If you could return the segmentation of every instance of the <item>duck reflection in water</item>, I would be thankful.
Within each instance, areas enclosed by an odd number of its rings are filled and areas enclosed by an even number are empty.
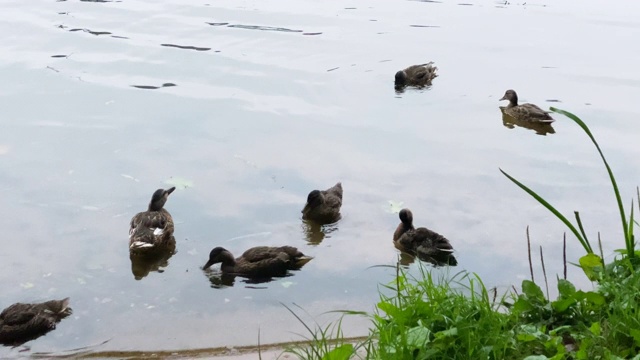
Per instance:
[[[298,270],[313,258],[305,255],[296,248],[291,246],[272,247],[266,246],[258,246],[246,250],[239,258],[234,258],[231,252],[221,247],[216,247],[209,253],[209,259],[202,268],[205,271],[215,264],[221,263],[220,270],[222,277],[213,281],[210,277],[210,280],[214,286],[220,284],[232,287],[234,278],[238,276],[249,279],[247,283],[261,283],[270,281],[275,277],[284,277],[290,275],[290,270]]]
[[[312,221],[303,220],[301,226],[302,230],[309,245],[319,245],[325,238],[330,238],[332,232],[338,230],[338,223],[329,224],[325,225],[320,225]]]
[[[504,126],[510,129],[514,129],[516,126],[535,131],[536,134],[544,136],[548,134],[555,134],[555,130],[550,123],[542,123],[520,120],[511,116],[505,111],[505,107],[500,107],[502,115],[502,121]]]
[[[176,253],[175,249],[176,245],[175,237],[171,236],[166,241],[165,245],[161,248],[157,248],[152,252],[146,252],[142,253],[136,252],[130,252],[131,270],[136,280],[140,280],[149,275],[149,273],[153,271],[162,273],[169,263],[169,259]]]
[[[415,228],[413,224],[413,213],[407,208],[400,210],[399,217],[401,221],[393,235],[393,242],[395,247],[401,251],[419,259],[437,266],[442,266],[446,265],[453,266],[457,266],[457,261],[453,254],[453,248],[448,239],[439,234],[424,227]],[[411,263],[407,258],[401,259],[401,265],[407,265]],[[405,263],[402,263],[404,259]]]

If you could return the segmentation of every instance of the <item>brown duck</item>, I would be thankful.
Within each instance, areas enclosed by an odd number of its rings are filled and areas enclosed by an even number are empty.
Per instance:
[[[543,110],[536,105],[527,103],[523,104],[518,104],[518,98],[517,93],[511,89],[506,91],[504,95],[500,100],[508,100],[509,104],[503,109],[504,113],[512,117],[517,120],[539,123],[551,123],[555,121],[549,114],[549,112]]]
[[[249,278],[265,278],[285,276],[288,270],[298,270],[313,258],[306,256],[296,248],[291,246],[274,247],[262,246],[258,246],[246,250],[240,257],[236,258],[227,250],[221,247],[216,247],[210,252],[209,259],[203,267],[204,270],[217,263],[221,263],[221,270],[223,274],[230,274],[237,275]]]
[[[393,237],[393,241],[396,248],[411,255],[416,256],[420,259],[441,265],[446,264],[455,265],[458,263],[453,256],[453,248],[448,239],[439,234],[424,227],[415,228],[413,224],[413,216],[411,211],[405,208],[400,211],[399,216],[401,221],[394,233]]]
[[[418,87],[431,85],[433,79],[434,79],[438,76],[436,73],[437,67],[433,65],[433,62],[423,64],[410,66],[403,70],[398,71],[395,75],[395,87],[400,88],[408,86],[418,86]]]
[[[313,221],[321,225],[337,222],[341,218],[340,211],[342,200],[343,191],[341,183],[340,181],[332,187],[325,190],[313,190],[308,195],[307,201],[302,211],[302,219]]]
[[[129,240],[130,251],[138,253],[147,253],[168,246],[173,238],[174,225],[172,217],[168,211],[164,207],[169,195],[175,190],[175,187],[167,189],[159,189],[155,191],[148,206],[148,210],[137,214],[132,218],[130,223]]]
[[[3,310],[0,314],[0,344],[16,346],[39,337],[54,329],[57,323],[72,313],[72,309],[68,307],[69,303],[69,297],[61,300],[53,300],[40,303],[29,304],[23,303],[16,303]]]

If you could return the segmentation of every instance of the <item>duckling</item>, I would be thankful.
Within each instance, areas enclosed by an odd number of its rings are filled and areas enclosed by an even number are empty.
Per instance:
[[[515,91],[511,89],[508,89],[500,100],[508,100],[509,102],[508,106],[503,109],[504,112],[515,119],[525,121],[540,123],[551,123],[555,121],[549,114],[549,112],[543,110],[536,105],[527,103],[518,105],[518,97]]]
[[[295,247],[289,246],[276,247],[258,246],[247,250],[239,257],[234,259],[233,255],[227,250],[221,247],[216,247],[210,252],[209,259],[203,267],[203,270],[217,263],[221,263],[221,270],[223,274],[233,274],[249,278],[265,278],[286,276],[288,270],[298,270],[313,258],[305,255]]]
[[[433,62],[423,64],[410,66],[403,70],[399,71],[395,74],[395,88],[401,88],[407,86],[430,86],[433,79],[434,79],[438,76],[436,73],[437,67],[433,65]]]
[[[310,220],[322,225],[336,222],[341,218],[340,211],[342,200],[343,191],[341,183],[340,181],[332,187],[322,191],[320,190],[313,190],[308,195],[307,201],[302,211],[302,220]]]
[[[172,217],[168,211],[163,207],[167,200],[169,195],[175,190],[175,186],[168,189],[159,189],[155,191],[148,206],[148,210],[137,214],[131,219],[129,235],[130,251],[145,253],[150,252],[158,248],[168,246],[172,237],[174,229],[174,225]]]
[[[16,303],[4,309],[0,314],[0,344],[17,346],[41,336],[54,329],[57,323],[72,313],[72,309],[68,307],[69,303],[69,297],[61,300],[52,300],[41,303],[25,304],[27,303]]]
[[[393,240],[395,247],[402,251],[418,257],[422,260],[437,262],[439,266],[441,262],[451,265],[455,265],[458,263],[453,256],[453,248],[448,239],[439,234],[424,227],[414,228],[413,223],[413,217],[412,212],[406,208],[400,211],[399,216],[401,221],[394,233]]]

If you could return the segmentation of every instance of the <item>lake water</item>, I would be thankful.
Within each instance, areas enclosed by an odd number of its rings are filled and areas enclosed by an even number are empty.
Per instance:
[[[623,246],[618,214],[608,177],[593,145],[575,123],[557,114],[553,133],[542,136],[529,129],[503,125],[498,101],[508,87],[518,90],[521,101],[566,109],[583,118],[592,129],[616,174],[627,207],[639,182],[640,93],[638,3],[566,0],[541,2],[451,1],[150,1],[5,1],[0,1],[0,109],[0,176],[2,228],[0,263],[1,308],[12,303],[69,297],[75,313],[46,336],[29,343],[30,351],[0,347],[1,358],[93,346],[93,351],[126,350],[173,350],[257,344],[298,340],[305,329],[281,304],[294,308],[308,323],[335,321],[338,315],[323,312],[340,309],[372,311],[378,299],[378,286],[392,280],[395,270],[375,265],[394,265],[399,257],[390,239],[399,219],[389,202],[412,208],[416,225],[429,227],[451,239],[460,266],[448,270],[452,274],[463,269],[480,274],[486,285],[506,289],[528,277],[525,229],[529,225],[535,255],[542,245],[551,285],[562,270],[562,224],[499,172],[500,167],[533,188],[567,215],[578,209],[593,241],[600,230],[606,255]],[[247,284],[238,279],[232,287],[214,287],[201,267],[213,246],[224,246],[237,255],[253,245],[293,245],[315,258],[293,276],[265,284]],[[128,222],[135,213],[145,209],[153,191],[169,182],[189,185],[172,193],[166,206],[176,221],[177,252],[163,267],[138,280],[132,274],[128,251]],[[310,190],[327,188],[341,180],[344,187],[343,219],[310,245],[299,214]],[[393,91],[393,75],[398,69],[433,60],[440,73],[429,90]],[[368,320],[352,317],[345,322],[345,336],[367,335]],[[572,236],[568,236],[568,260],[574,262],[584,253]],[[579,269],[569,267],[569,278],[585,288],[591,286]],[[537,281],[541,279],[540,261],[535,261]]]

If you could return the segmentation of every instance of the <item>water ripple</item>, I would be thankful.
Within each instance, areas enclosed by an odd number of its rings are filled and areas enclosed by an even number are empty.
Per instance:
[[[183,49],[201,51],[208,51],[212,49],[210,48],[203,47],[187,46],[173,44],[161,44],[161,46],[169,47],[173,47]]]

